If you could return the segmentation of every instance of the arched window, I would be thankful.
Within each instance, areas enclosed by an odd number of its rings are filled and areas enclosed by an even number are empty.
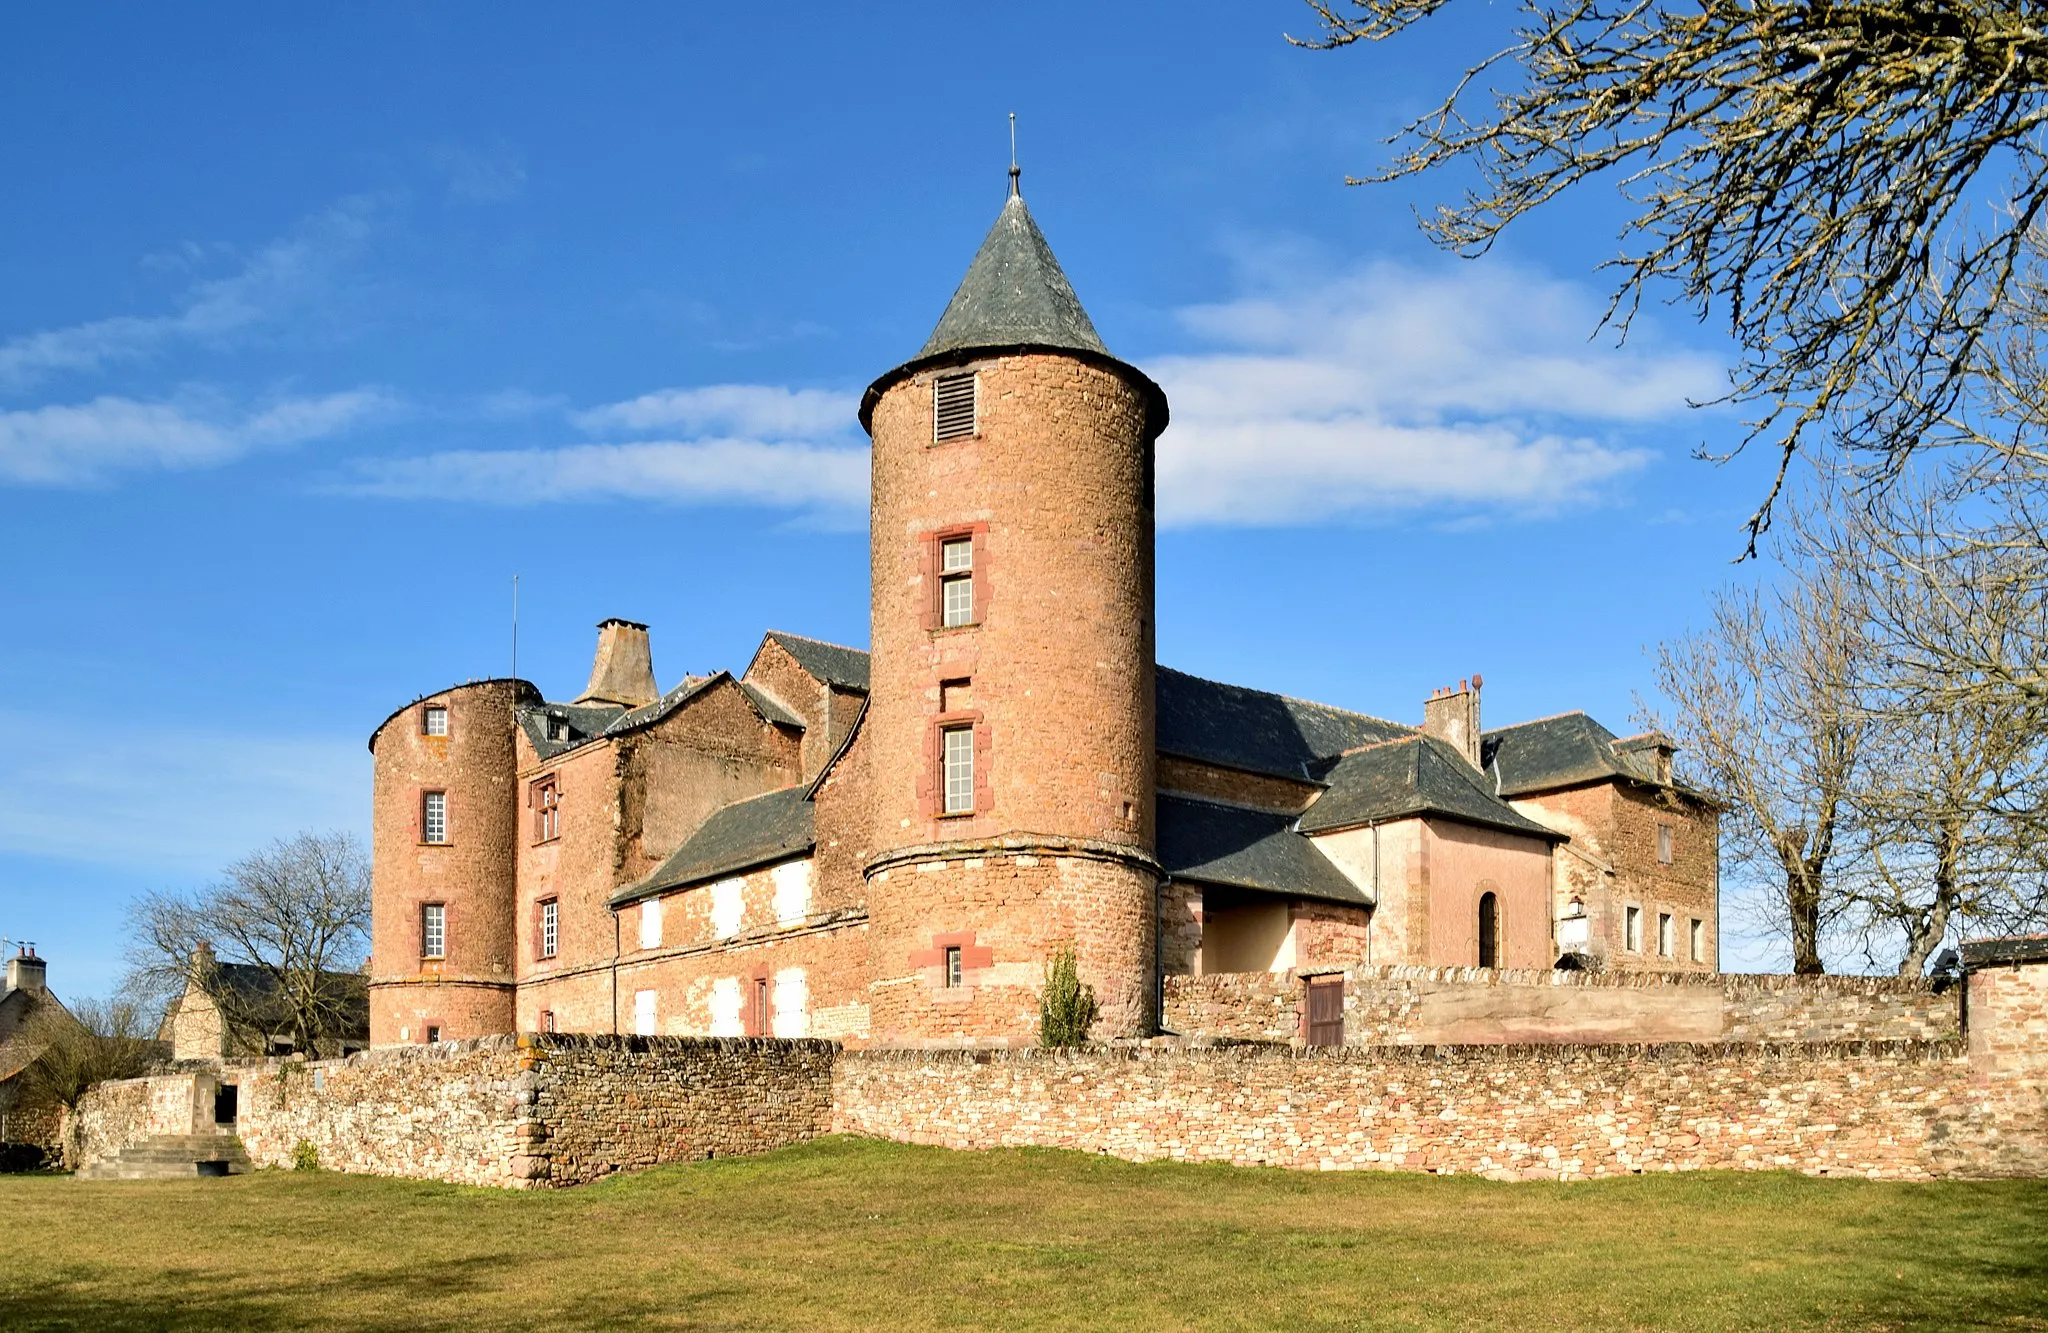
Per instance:
[[[1499,914],[1496,893],[1486,892],[1480,896],[1478,911],[1478,962],[1480,967],[1493,968],[1499,966]]]

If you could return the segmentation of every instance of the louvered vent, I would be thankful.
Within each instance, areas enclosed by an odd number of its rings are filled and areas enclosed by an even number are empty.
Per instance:
[[[976,432],[976,413],[977,375],[971,372],[939,376],[935,384],[934,442],[941,442],[970,437]]]

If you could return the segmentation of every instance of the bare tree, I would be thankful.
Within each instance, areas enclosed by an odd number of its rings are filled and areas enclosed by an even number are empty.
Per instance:
[[[1855,695],[1869,648],[1853,582],[1832,565],[1820,563],[1771,588],[1726,588],[1711,599],[1711,627],[1659,647],[1655,664],[1659,691],[1675,711],[1669,719],[1647,719],[1672,734],[1687,756],[1692,778],[1728,804],[1722,827],[1725,847],[1735,871],[1771,887],[1769,923],[1789,937],[1795,973],[1823,973],[1822,934],[1844,904],[1833,883],[1871,726]]]
[[[1804,436],[1822,422],[1848,445],[1911,451],[1966,391],[1971,352],[2003,306],[2048,195],[2048,157],[2037,135],[2048,118],[2048,34],[2039,5],[1984,0],[1524,0],[1515,32],[1456,81],[1438,106],[1406,128],[1387,167],[1354,183],[1394,180],[1460,166],[1477,172],[1478,184],[1423,223],[1439,244],[1468,254],[1485,250],[1511,222],[1596,176],[1615,182],[1631,202],[1611,315],[1623,331],[1644,297],[1668,286],[1704,318],[1720,303],[1742,353],[1728,397],[1757,407],[1749,439],[1769,438],[1781,451],[1775,483],[1749,523],[1753,553]],[[1449,0],[1310,0],[1324,31],[1305,45],[1327,48],[1392,40],[1450,8]],[[1897,374],[1873,377],[1868,371],[1888,359]]]
[[[150,1040],[141,1012],[131,1001],[75,1001],[68,1009],[53,1002],[39,1006],[17,1039],[41,1049],[19,1077],[24,1105],[53,1105],[72,1110],[87,1091],[103,1081],[139,1076],[164,1054],[161,1043]]]
[[[361,1006],[359,979],[340,975],[357,972],[367,951],[370,920],[369,862],[353,835],[300,833],[232,863],[219,882],[191,893],[151,892],[131,906],[129,959],[136,988],[161,996],[181,994],[195,984],[215,1006],[232,1033],[261,1035],[281,1030],[289,1033],[296,1050],[313,1051],[325,1040],[345,1036],[350,1013]],[[238,985],[234,968],[256,969],[259,985]]]

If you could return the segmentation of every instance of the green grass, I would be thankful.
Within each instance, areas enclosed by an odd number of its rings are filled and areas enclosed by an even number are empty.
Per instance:
[[[463,1328],[1117,1329],[1588,1328],[1758,1329],[1935,1327],[2048,1329],[2048,1182],[1883,1184],[1772,1174],[1667,1175],[1568,1185],[1130,1163],[1053,1151],[958,1152],[834,1138],[768,1155],[667,1168],[571,1191],[520,1194],[334,1174],[273,1172],[194,1182],[81,1182],[61,1177],[0,1177],[0,1328],[433,1330]]]

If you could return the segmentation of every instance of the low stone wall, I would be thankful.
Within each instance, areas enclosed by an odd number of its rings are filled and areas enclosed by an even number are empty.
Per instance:
[[[1170,1031],[1197,1040],[1298,1041],[1304,975],[1344,975],[1346,1045],[1422,1044],[1934,1040],[1960,1033],[1959,987],[1938,993],[1926,981],[1892,978],[1558,972],[1399,966],[1166,977],[1164,985],[1164,1024]]]
[[[833,1043],[819,1041],[591,1036],[543,1034],[378,1049],[327,1062],[274,1061],[227,1071],[226,1079],[240,1084],[238,1134],[257,1165],[289,1166],[299,1143],[312,1144],[322,1166],[345,1171],[514,1187],[571,1185],[625,1169],[712,1156],[759,1152],[812,1137],[829,1124]]]
[[[212,1096],[217,1083],[209,1073],[182,1072],[101,1083],[84,1094],[76,1111],[66,1118],[63,1153],[66,1166],[73,1170],[114,1154],[155,1135],[187,1135],[212,1131]]]
[[[1572,1179],[1655,1170],[1770,1168],[1897,1179],[1973,1173],[1945,1147],[1948,1124],[1972,1116],[1967,1063],[1960,1041],[1781,1045],[1513,1046],[1396,1046],[1298,1051],[1274,1047],[1043,1052],[848,1052],[841,1055],[835,1086],[835,1130],[957,1148],[1040,1146],[1100,1152],[1135,1161],[1166,1159],[1322,1169],[1401,1169],[1475,1173],[1503,1179]]]

